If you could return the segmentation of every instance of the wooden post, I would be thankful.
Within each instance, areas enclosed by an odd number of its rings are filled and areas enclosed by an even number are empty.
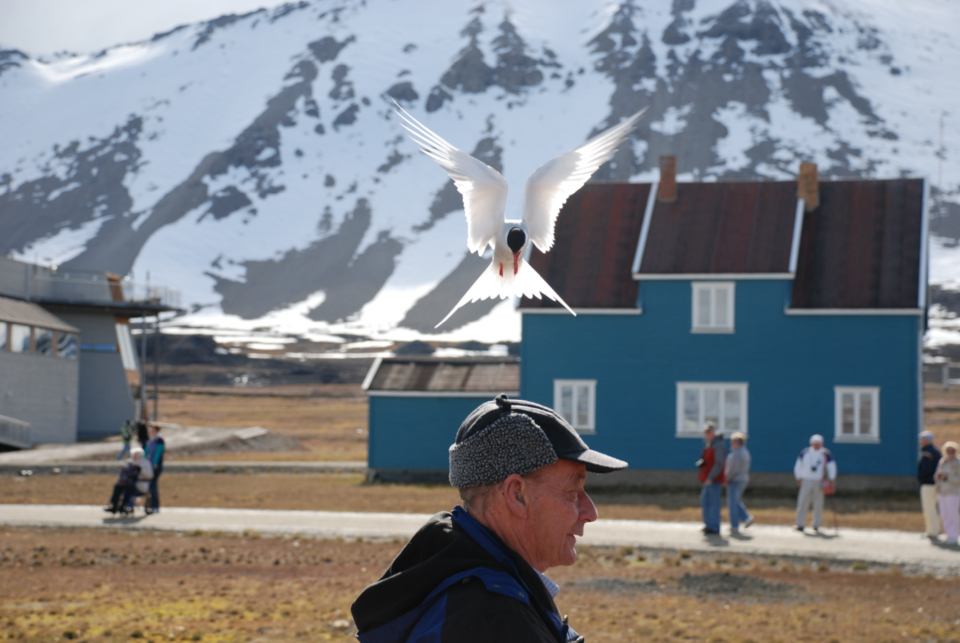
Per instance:
[[[941,368],[942,372],[942,391],[948,391],[949,387],[949,373],[950,367],[949,363],[944,363]]]

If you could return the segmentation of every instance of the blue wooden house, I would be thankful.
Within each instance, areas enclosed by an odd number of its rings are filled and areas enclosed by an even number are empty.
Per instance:
[[[460,424],[480,404],[503,393],[516,398],[519,393],[519,364],[517,358],[505,356],[458,358],[409,357],[378,358],[368,372],[363,388],[367,391],[369,404],[368,478],[387,481],[425,481],[446,482],[448,475],[448,448],[453,442]]]
[[[793,462],[811,434],[820,433],[838,461],[842,488],[913,488],[918,432],[923,429],[922,340],[926,319],[927,261],[926,187],[921,179],[817,181],[816,166],[804,164],[799,181],[675,183],[670,162],[663,163],[659,184],[588,184],[569,200],[558,218],[555,246],[547,255],[534,251],[529,261],[577,313],[576,318],[548,300],[522,300],[521,397],[553,406],[570,420],[592,447],[630,462],[629,470],[596,478],[594,482],[676,486],[696,484],[694,462],[700,455],[703,423],[714,420],[722,433],[745,432],[753,459],[753,485],[792,486]]]

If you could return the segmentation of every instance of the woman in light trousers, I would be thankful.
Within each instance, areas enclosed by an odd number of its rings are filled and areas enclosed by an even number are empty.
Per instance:
[[[960,459],[958,459],[958,443],[949,440],[942,446],[943,456],[939,462],[935,475],[938,503],[942,525],[947,544],[956,545],[960,536]]]
[[[749,527],[754,521],[754,517],[750,515],[741,499],[749,480],[749,473],[751,461],[750,453],[745,446],[746,436],[741,432],[736,432],[731,435],[730,442],[731,449],[725,462],[725,474],[727,489],[727,497],[728,511],[732,534],[738,534],[741,522],[744,528]]]

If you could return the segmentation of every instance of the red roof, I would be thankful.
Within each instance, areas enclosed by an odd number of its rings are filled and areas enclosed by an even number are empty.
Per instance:
[[[793,291],[792,308],[916,308],[921,266],[923,181],[919,179],[820,181],[820,207],[804,214]],[[638,279],[686,275],[788,275],[796,220],[797,182],[761,182],[679,183],[675,202],[654,202],[639,269]],[[589,183],[569,199],[558,217],[555,246],[547,255],[534,250],[529,262],[572,308],[636,308],[638,284],[632,272],[650,189],[650,184]],[[559,308],[552,301],[523,299],[522,309]]]
[[[788,273],[797,199],[796,182],[678,183],[676,200],[671,203],[655,202],[639,272],[643,274]]]
[[[797,272],[793,285],[792,308],[918,308],[921,267],[923,179],[898,179],[877,181],[855,180],[820,183],[820,206],[805,215],[800,243]]]
[[[546,254],[533,249],[529,262],[570,306],[576,308],[636,308],[638,285],[630,275],[650,188],[650,184],[589,183],[568,199],[558,218],[554,247]],[[521,303],[521,308],[561,308],[559,304],[547,299],[525,299]]]

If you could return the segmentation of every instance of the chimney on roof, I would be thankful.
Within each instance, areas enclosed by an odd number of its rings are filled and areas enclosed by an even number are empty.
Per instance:
[[[801,162],[798,180],[798,199],[804,199],[804,210],[809,212],[817,208],[819,204],[819,190],[817,165],[809,162]]]
[[[676,200],[677,193],[676,174],[676,156],[670,155],[664,155],[659,157],[660,179],[657,198],[662,202],[672,202]]]

